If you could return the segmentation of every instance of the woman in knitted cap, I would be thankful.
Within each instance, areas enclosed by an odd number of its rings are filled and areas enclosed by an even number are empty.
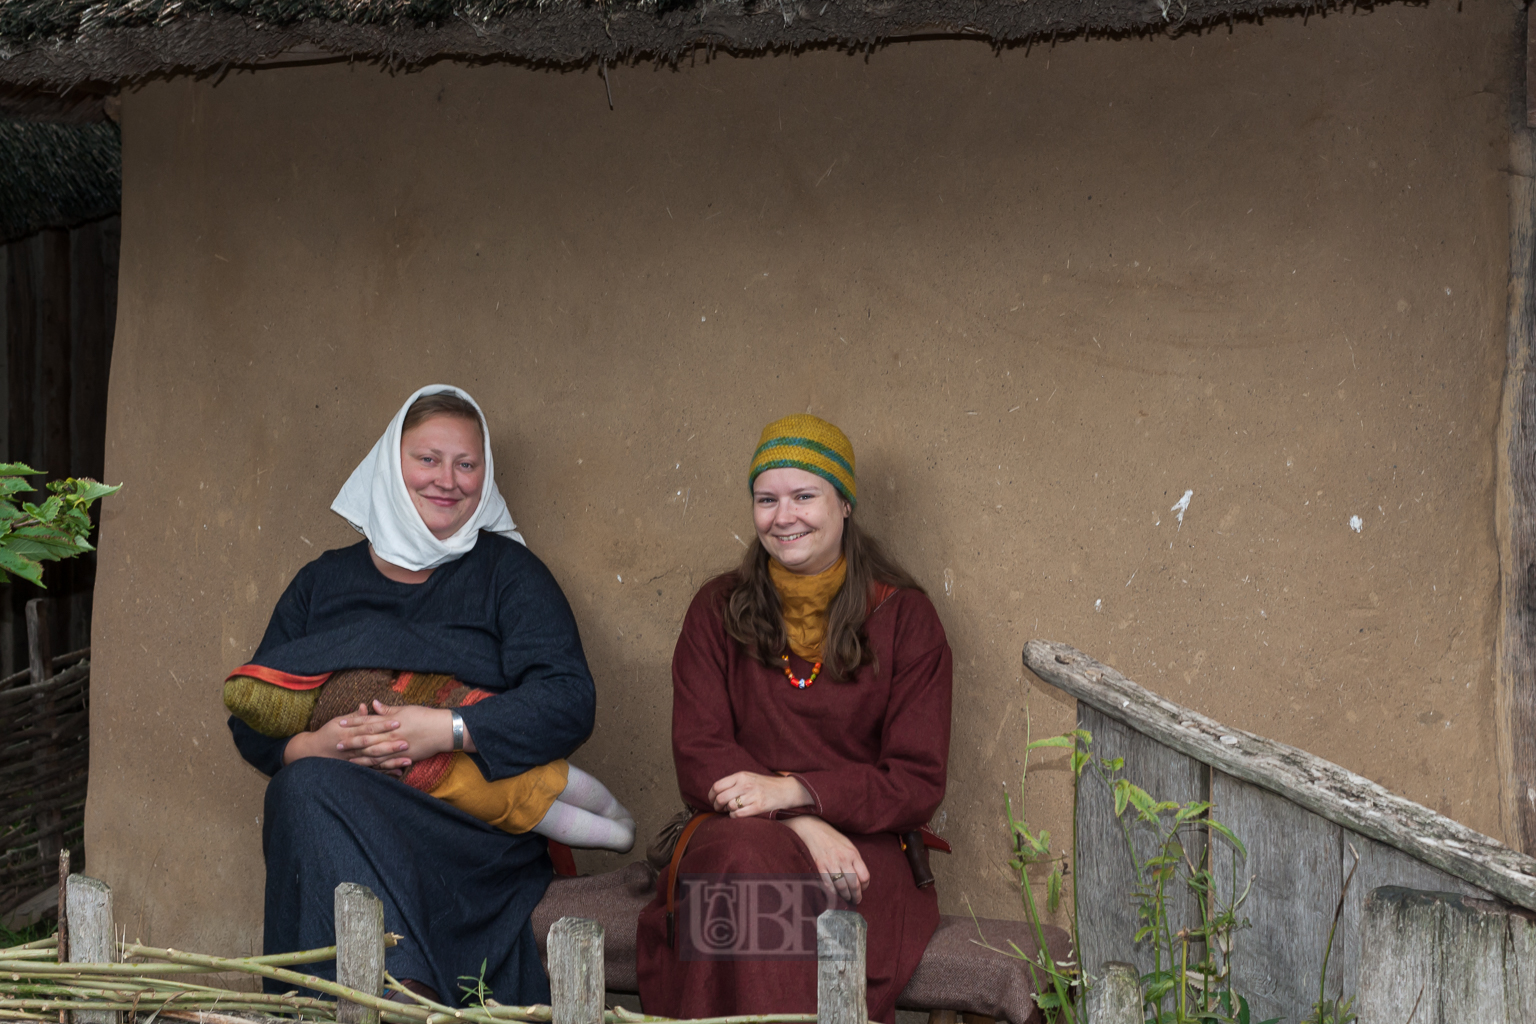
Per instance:
[[[658,881],[658,896],[642,915],[639,931],[641,997],[646,1013],[677,1017],[816,1011],[815,914],[830,903],[856,909],[867,918],[868,1010],[871,1020],[893,1021],[896,998],[915,970],[940,917],[919,833],[944,796],[950,724],[951,653],[935,610],[917,583],[856,524],[857,487],[852,447],[842,430],[812,415],[795,415],[771,423],[763,432],[748,472],[756,537],[737,570],[705,584],[687,613],[674,656],[673,752],[681,793],[694,814]]]

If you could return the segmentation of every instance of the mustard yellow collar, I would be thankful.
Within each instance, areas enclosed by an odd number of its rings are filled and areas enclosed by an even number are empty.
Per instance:
[[[840,556],[835,564],[818,574],[810,576],[796,574],[770,558],[769,568],[772,581],[781,601],[781,607],[790,649],[798,656],[809,661],[821,660],[826,637],[830,604],[842,588],[847,572],[845,559]]]

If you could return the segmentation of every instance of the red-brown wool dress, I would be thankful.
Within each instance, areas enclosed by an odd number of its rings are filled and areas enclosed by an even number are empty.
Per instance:
[[[689,608],[674,654],[673,749],[681,794],[690,807],[710,809],[707,793],[714,782],[735,772],[792,773],[815,796],[815,813],[854,842],[872,877],[855,909],[867,919],[868,1011],[872,1020],[892,1022],[896,999],[916,968],[939,921],[935,891],[916,887],[896,835],[924,825],[944,797],[950,732],[952,656],[932,603],[918,590],[896,590],[868,616],[865,630],[878,660],[845,682],[822,677],[804,690],[791,686],[782,669],[762,667],[724,630],[722,610],[735,578],[727,575],[704,586]],[[817,968],[814,959],[683,959],[667,942],[664,904],[668,872],[663,870],[656,899],[641,913],[638,934],[640,996],[646,1013],[685,1018],[751,1013],[808,1013],[816,1011]],[[814,875],[814,865],[804,844],[790,828],[769,816],[740,819],[707,819],[688,846],[678,874]],[[791,655],[790,668],[799,679],[811,675],[812,665]]]

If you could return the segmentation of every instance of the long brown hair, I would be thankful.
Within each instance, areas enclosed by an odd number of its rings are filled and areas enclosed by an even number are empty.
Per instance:
[[[822,655],[823,668],[832,679],[850,679],[857,669],[876,660],[863,626],[872,609],[867,605],[871,583],[877,581],[902,589],[923,590],[910,574],[884,550],[883,546],[859,527],[852,513],[845,519],[842,546],[847,571],[845,582],[829,607],[827,632]],[[776,669],[788,642],[779,598],[769,572],[770,556],[755,537],[734,574],[736,581],[726,602],[724,619],[727,632],[764,666]]]

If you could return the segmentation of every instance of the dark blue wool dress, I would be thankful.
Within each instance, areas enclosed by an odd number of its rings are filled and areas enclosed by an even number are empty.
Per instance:
[[[243,757],[272,778],[266,794],[262,844],[267,867],[264,951],[270,954],[333,945],[333,890],[341,881],[365,884],[383,900],[386,929],[405,938],[385,956],[389,973],[429,984],[451,1003],[460,997],[460,976],[483,976],[495,999],[507,1005],[549,1001],[549,991],[529,920],[553,873],[545,839],[532,833],[511,836],[375,770],[328,758],[307,758],[282,766],[285,739],[266,738],[232,716],[228,723]],[[590,734],[594,721],[595,690],[569,605],[546,567],[522,545],[484,531],[472,550],[416,585],[387,580],[371,563],[367,542],[325,553],[299,572],[278,603],[253,662],[299,675],[353,668],[381,668],[452,674],[462,682],[499,693],[460,711],[477,748],[474,759],[488,780],[502,779],[571,754]],[[315,965],[314,973],[333,979],[333,964]],[[292,987],[267,981],[269,992]]]

